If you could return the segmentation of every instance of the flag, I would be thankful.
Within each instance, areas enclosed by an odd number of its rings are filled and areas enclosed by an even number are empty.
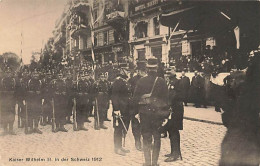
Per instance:
[[[236,46],[238,50],[240,47],[240,28],[238,26],[234,28],[234,32],[236,40]]]

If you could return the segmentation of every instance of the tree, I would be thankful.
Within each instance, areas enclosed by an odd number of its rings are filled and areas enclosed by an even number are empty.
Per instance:
[[[21,62],[19,56],[12,52],[6,52],[1,55],[0,56],[0,66],[1,70],[4,70],[2,71],[6,70],[7,67],[11,67],[9,68],[13,71],[17,71],[19,68],[21,63],[19,62]]]

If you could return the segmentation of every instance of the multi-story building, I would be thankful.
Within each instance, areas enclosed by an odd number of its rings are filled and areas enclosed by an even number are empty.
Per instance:
[[[89,22],[90,18],[90,4],[88,0],[69,0],[66,6],[62,15],[56,22],[56,26],[54,32],[54,43],[55,49],[62,49],[63,54],[63,58],[69,61],[69,62],[75,58],[77,63],[81,63],[85,60],[91,61],[91,55],[89,56],[86,51],[91,48],[91,30]]]
[[[102,64],[107,63],[119,63],[127,61],[129,55],[128,42],[128,0],[105,0],[104,4],[100,1],[96,0],[93,7],[94,15],[93,17],[95,21],[98,17],[99,18],[93,29],[94,37],[94,49],[95,57],[98,62]]]
[[[162,12],[162,8],[166,7],[168,3],[166,0],[147,0],[143,1],[133,0],[130,6],[130,23],[129,42],[131,49],[131,53],[135,60],[137,59],[141,60],[149,58],[150,56],[154,56],[161,60],[162,62],[167,63],[168,61],[168,52],[169,50],[167,45],[166,38],[168,34],[168,27],[163,26],[160,24],[159,17]]]
[[[84,0],[70,0],[67,5],[60,19],[57,20],[56,24],[56,28],[54,32],[54,43],[57,49],[63,49],[63,55],[69,59],[77,58],[81,62],[85,60],[92,61],[92,53],[91,49],[93,44],[95,60],[98,64],[121,62],[126,62],[128,58],[129,54],[128,41],[128,0],[103,0],[105,1],[97,0],[92,1]],[[92,30],[90,26],[91,18],[90,9],[90,5],[93,5],[93,20],[97,22],[94,25]],[[91,33],[95,34],[94,35],[94,40],[92,44]]]

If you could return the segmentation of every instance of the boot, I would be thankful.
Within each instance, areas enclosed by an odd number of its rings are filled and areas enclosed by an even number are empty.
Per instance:
[[[119,155],[126,156],[126,153],[124,152],[120,149],[115,149],[115,153]]]
[[[85,122],[90,123],[92,122],[90,121],[88,117],[85,121]]]
[[[37,128],[35,128],[34,131],[35,133],[42,134],[42,131]]]
[[[61,125],[61,128],[60,126],[59,131],[66,132],[68,132],[67,128],[66,130],[64,126],[65,125]]]
[[[135,146],[138,151],[142,151],[141,142],[140,140],[136,140],[135,142]]]
[[[83,126],[85,125],[81,125],[79,128],[79,130],[89,131],[88,130],[88,129]]]
[[[108,129],[104,124],[100,124],[100,128],[103,129]]]
[[[125,153],[130,153],[130,150],[122,148],[121,147],[121,151],[123,151]]]

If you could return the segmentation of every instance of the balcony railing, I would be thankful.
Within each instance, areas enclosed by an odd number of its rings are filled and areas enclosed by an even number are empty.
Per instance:
[[[107,19],[112,19],[118,17],[122,17],[122,19],[125,15],[125,12],[117,11],[115,11],[111,13],[106,15]]]

